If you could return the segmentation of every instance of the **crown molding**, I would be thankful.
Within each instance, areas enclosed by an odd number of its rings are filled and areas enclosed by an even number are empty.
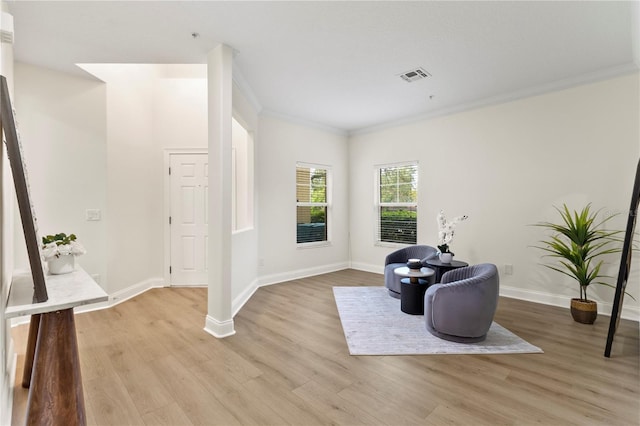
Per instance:
[[[265,109],[260,114],[260,116],[276,118],[281,120],[286,121],[291,123],[313,128],[335,134],[341,136],[349,137],[349,133],[347,131],[301,118],[288,115],[284,114],[274,111]]]
[[[254,108],[259,115],[263,108],[263,107],[249,85],[246,81],[244,77],[238,69],[234,62],[234,64],[232,71],[232,80],[240,92],[244,95]]]
[[[638,73],[640,70],[639,66],[632,62],[626,64],[589,73],[540,85],[534,86],[520,90],[499,95],[475,101],[447,107],[426,113],[372,126],[347,132],[349,136],[371,133],[391,128],[463,112],[484,107],[505,103],[536,96],[552,92],[597,82],[634,73]]]

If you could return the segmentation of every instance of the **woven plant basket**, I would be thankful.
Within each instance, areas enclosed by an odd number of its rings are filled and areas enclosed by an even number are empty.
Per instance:
[[[595,322],[597,315],[597,302],[589,300],[584,300],[573,298],[571,302],[570,308],[573,319],[577,322],[585,324],[592,324]]]

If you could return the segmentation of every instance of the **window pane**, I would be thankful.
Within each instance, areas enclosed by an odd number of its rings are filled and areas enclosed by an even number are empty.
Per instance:
[[[297,167],[296,172],[296,196],[297,202],[309,202],[311,199],[310,174],[310,168]]]
[[[310,180],[313,185],[326,186],[326,170],[324,169],[310,169],[311,174],[310,179]]]
[[[417,166],[407,166],[398,169],[398,183],[414,183],[417,179]]]
[[[409,202],[416,202],[417,198],[415,189],[412,183],[402,184],[398,185],[398,196],[397,201],[402,203]]]
[[[311,201],[315,203],[325,203],[326,201],[326,187],[324,186],[319,186],[313,185],[311,188]]]
[[[397,202],[397,187],[394,183],[393,185],[380,185],[380,202],[385,203]]]
[[[417,207],[380,207],[380,227],[379,231],[380,235],[380,241],[385,242],[412,244],[416,244],[417,238]]]
[[[324,169],[318,169],[302,167],[297,167],[296,176],[296,196],[297,202],[311,202],[326,203],[326,187],[327,181],[326,176],[328,172]]]
[[[327,223],[326,219],[327,213],[327,208],[323,206],[315,206],[311,207],[297,206],[297,243],[303,243],[327,241]]]
[[[377,241],[410,244],[416,244],[417,238],[417,195],[418,173],[417,164],[406,164],[408,165],[381,167],[379,171],[379,202],[385,206],[379,206],[378,229]]]
[[[380,197],[379,201],[382,203],[398,203],[417,202],[417,165],[407,165],[409,166],[382,168],[380,170],[380,182],[379,193]]]
[[[327,241],[327,205],[328,201],[327,182],[328,170],[323,168],[316,168],[312,167],[298,166],[296,173],[297,200],[298,204],[303,203],[309,203],[313,205],[309,206],[297,206],[297,243],[303,243],[318,242]],[[314,204],[325,204],[319,206]]]
[[[296,201],[299,202],[309,202],[310,200],[310,188],[309,186],[297,185],[296,190]]]
[[[393,167],[395,168],[381,168],[380,171],[380,184],[383,185],[396,184],[397,182],[397,178],[398,174],[397,172],[397,168]]]
[[[299,185],[309,185],[310,181],[311,170],[309,168],[301,167],[297,167],[296,172],[296,183]]]

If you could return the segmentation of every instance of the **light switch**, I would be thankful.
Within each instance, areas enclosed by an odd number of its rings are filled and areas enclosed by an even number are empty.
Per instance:
[[[101,219],[101,210],[99,209],[87,209],[86,212],[86,220],[89,221],[100,221]]]

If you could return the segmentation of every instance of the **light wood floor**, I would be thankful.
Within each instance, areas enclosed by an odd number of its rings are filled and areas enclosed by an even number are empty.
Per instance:
[[[593,326],[574,323],[566,309],[501,298],[495,320],[546,352],[542,354],[492,355],[349,356],[332,293],[333,285],[382,285],[382,276],[353,270],[343,271],[260,288],[235,318],[236,335],[219,340],[202,331],[207,307],[205,288],[156,288],[110,309],[76,315],[88,424],[109,425],[346,425],[369,424],[404,425],[484,425],[510,424],[579,425],[639,425],[640,417],[638,322],[622,321],[616,336],[612,359],[603,358],[609,317],[600,317]],[[27,391],[16,385],[14,403],[14,424],[23,424]],[[17,351],[25,351],[27,325],[13,329]],[[19,355],[17,377],[21,378],[23,355]]]

